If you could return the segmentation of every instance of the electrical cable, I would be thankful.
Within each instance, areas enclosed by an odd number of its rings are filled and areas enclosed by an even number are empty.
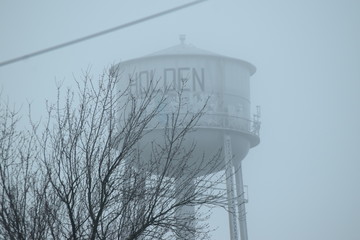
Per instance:
[[[118,30],[138,24],[158,17],[177,11],[206,1],[208,0],[197,0],[192,2],[175,7],[158,13],[141,18],[121,25],[105,30],[89,35],[73,40],[60,44],[41,50],[28,54],[8,60],[0,62],[0,67],[14,63],[23,60],[27,59],[46,53],[76,44],[85,41],[107,34],[111,33]]]

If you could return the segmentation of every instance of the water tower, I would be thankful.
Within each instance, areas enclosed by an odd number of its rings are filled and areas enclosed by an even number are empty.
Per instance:
[[[119,81],[120,87],[126,88],[131,78],[130,89],[135,95],[141,95],[144,88],[148,86],[152,79],[159,79],[158,90],[176,91],[182,88],[184,97],[188,103],[189,109],[183,109],[186,111],[200,107],[208,100],[205,113],[195,127],[196,132],[192,133],[191,139],[196,142],[196,149],[194,159],[199,159],[202,154],[212,155],[215,149],[223,148],[223,160],[214,171],[226,170],[226,177],[229,213],[230,236],[232,240],[247,240],[247,234],[244,189],[241,166],[241,162],[247,154],[249,149],[259,144],[259,131],[260,123],[258,118],[260,114],[259,109],[252,120],[250,109],[250,76],[254,74],[256,70],[254,66],[246,61],[224,56],[200,49],[184,42],[186,37],[182,35],[180,39],[180,44],[169,48],[143,57],[122,62],[115,67],[120,73],[121,80]],[[161,120],[163,112],[159,114],[158,119],[160,126],[159,130],[153,130],[140,141],[149,142],[162,137]],[[183,210],[189,214],[194,210],[190,207]]]

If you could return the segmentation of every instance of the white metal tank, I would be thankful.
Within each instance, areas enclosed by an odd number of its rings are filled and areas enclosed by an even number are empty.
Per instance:
[[[182,108],[183,113],[197,111],[208,100],[204,114],[195,128],[195,132],[190,134],[188,138],[188,144],[196,143],[196,151],[193,158],[195,162],[204,156],[210,159],[218,150],[224,146],[224,133],[232,138],[232,151],[235,161],[241,161],[247,154],[249,149],[259,144],[259,138],[257,133],[253,131],[250,110],[250,77],[256,70],[254,66],[246,61],[224,56],[200,49],[185,43],[185,39],[181,36],[181,44],[143,57],[121,62],[112,68],[119,70],[120,88],[125,89],[131,80],[130,86],[132,93],[140,97],[152,79],[159,80],[157,87],[160,92],[167,88],[170,100],[171,93],[183,89],[183,100],[187,104]],[[162,139],[166,116],[171,110],[172,101],[168,101],[170,106],[157,116],[158,130],[154,130],[140,141],[140,146],[147,156],[146,151],[151,151],[151,148],[145,148],[146,144]],[[226,164],[220,163],[216,171],[224,169]]]
[[[195,142],[196,148],[192,155],[190,166],[197,167],[198,162],[205,160],[205,169],[198,172],[198,176],[225,169],[229,212],[229,223],[231,239],[248,240],[246,219],[245,198],[241,162],[247,154],[249,149],[259,144],[259,112],[253,116],[255,121],[251,121],[250,104],[250,76],[255,73],[255,67],[251,64],[242,60],[224,56],[200,49],[186,43],[183,35],[179,45],[139,58],[122,62],[113,67],[112,71],[118,71],[117,76],[121,78],[119,82],[120,89],[125,89],[129,86],[132,93],[139,98],[143,96],[144,90],[149,88],[152,79],[157,83],[156,90],[167,95],[167,106],[157,115],[149,129],[152,129],[140,141],[138,146],[143,152],[141,161],[147,163],[147,157],[151,156],[152,150],[151,145],[155,142],[162,146],[167,116],[172,113],[177,103],[176,92],[182,89],[182,101],[181,114],[195,113],[206,104],[205,113],[197,123],[192,132],[187,136],[184,147],[191,147]],[[195,206],[185,206],[178,210],[179,214],[195,215]],[[213,168],[212,156],[223,148],[222,155],[216,168]],[[178,239],[190,239],[187,237],[181,237]]]

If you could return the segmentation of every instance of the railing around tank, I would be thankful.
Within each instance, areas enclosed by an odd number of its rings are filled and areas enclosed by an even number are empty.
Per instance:
[[[243,117],[229,115],[228,113],[206,113],[200,118],[195,127],[218,128],[237,131],[241,131],[247,133],[257,136],[259,136],[260,128],[261,124],[259,111],[258,113],[253,115],[253,120]],[[172,114],[170,113],[159,113],[152,123],[149,127],[154,128],[152,127],[161,128],[161,126],[165,126],[168,119]],[[179,119],[186,119],[186,117],[190,118],[192,115],[191,111],[187,113],[180,113]]]
[[[259,136],[260,124],[260,123],[259,119],[250,120],[250,119],[243,117],[236,116],[232,116],[226,113],[212,113],[208,114],[205,114],[199,121],[197,125],[197,126],[202,127],[212,127],[233,130],[246,132],[254,135]]]

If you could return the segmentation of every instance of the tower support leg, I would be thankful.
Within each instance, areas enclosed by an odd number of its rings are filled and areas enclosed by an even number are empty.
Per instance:
[[[235,174],[237,193],[238,216],[241,240],[248,240],[247,225],[246,219],[246,215],[245,202],[246,204],[245,195],[243,181],[242,175],[242,171],[241,160],[237,160],[239,161],[234,161],[235,169]]]
[[[195,206],[191,205],[185,205],[178,208],[175,212],[175,216],[177,220],[178,227],[176,240],[195,240],[195,236],[194,234],[196,225],[195,216]],[[177,201],[182,201],[188,197],[194,194],[195,188],[194,180],[189,181],[189,180],[184,179],[182,182],[181,178],[179,184],[175,184],[176,191],[180,193],[178,197]],[[185,180],[187,184],[183,184]]]
[[[224,149],[225,171],[226,179],[227,195],[229,220],[230,236],[231,240],[237,240],[239,239],[237,227],[235,197],[234,191],[233,168],[233,164],[232,147],[231,138],[229,135],[225,135],[224,138]]]

